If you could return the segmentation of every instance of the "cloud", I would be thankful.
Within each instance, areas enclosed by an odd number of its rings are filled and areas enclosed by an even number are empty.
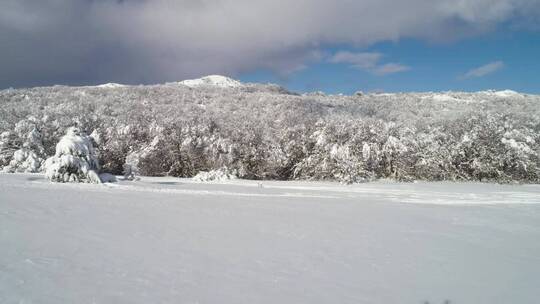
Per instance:
[[[388,63],[378,67],[373,70],[373,73],[380,76],[397,73],[407,71],[411,69],[409,66],[404,65],[396,63]]]
[[[503,61],[495,61],[479,67],[473,69],[464,74],[461,78],[463,79],[476,78],[482,77],[495,72],[501,69],[505,66]]]
[[[345,51],[341,51],[329,58],[328,62],[333,63],[343,63],[350,64],[354,68],[368,71],[376,75],[381,76],[405,71],[410,70],[410,67],[401,64],[395,63],[388,63],[379,65],[380,60],[383,58],[383,54],[376,52],[364,52],[356,53]]]
[[[536,0],[409,0],[405,1],[383,0],[298,0],[294,1],[274,0],[2,0],[0,7],[0,87],[23,86],[57,83],[98,83],[102,82],[151,83],[178,80],[214,73],[234,75],[260,68],[270,69],[281,74],[291,73],[320,58],[317,53],[327,45],[343,45],[357,47],[366,47],[378,42],[410,38],[432,41],[450,41],[481,34],[494,29],[499,25],[509,26],[519,20],[519,27],[525,21],[536,27],[540,16],[540,2]],[[350,59],[355,60],[358,67],[369,66],[377,58],[374,54]]]
[[[351,64],[353,67],[361,69],[367,69],[372,68],[377,65],[377,64],[383,55],[381,53],[373,52],[355,53],[344,51],[342,51],[337,53],[329,59],[329,62],[334,63],[344,63]]]

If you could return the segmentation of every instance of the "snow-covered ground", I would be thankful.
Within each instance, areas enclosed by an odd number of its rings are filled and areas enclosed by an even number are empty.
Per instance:
[[[0,174],[0,303],[426,303],[485,304],[504,303],[539,303],[540,294],[540,186],[519,186],[480,184],[378,182],[349,186],[331,183],[230,181],[222,184],[194,182],[186,179],[168,178],[143,178],[138,181],[101,185],[79,184],[50,184],[40,175]]]

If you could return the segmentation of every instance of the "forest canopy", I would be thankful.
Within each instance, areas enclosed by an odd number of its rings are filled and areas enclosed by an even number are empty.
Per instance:
[[[93,87],[70,87],[60,86],[24,89],[0,90],[0,166],[4,172],[42,172],[44,160],[55,154],[55,146],[69,127],[76,127],[92,138],[102,171],[123,175],[127,167],[135,175],[193,177],[200,172],[225,168],[240,178],[290,180],[337,180],[348,184],[382,178],[390,178],[403,181],[418,180],[452,180],[539,183],[540,176],[540,97],[508,91],[421,93],[330,95],[322,93],[296,94],[274,85],[247,84],[234,87],[219,87],[208,85],[190,87],[181,83],[171,83],[163,85],[143,86],[112,85]]]

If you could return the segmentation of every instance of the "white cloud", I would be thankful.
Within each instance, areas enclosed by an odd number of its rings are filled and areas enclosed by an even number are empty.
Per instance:
[[[383,54],[376,52],[364,52],[356,53],[345,51],[341,51],[330,57],[328,61],[331,63],[346,63],[351,65],[351,67],[359,69],[368,71],[376,75],[381,76],[405,71],[410,70],[410,67],[401,64],[395,63],[388,63],[379,65],[380,60],[383,58]]]
[[[377,65],[379,61],[382,57],[382,53],[372,52],[354,53],[346,51],[342,51],[337,53],[329,59],[329,62],[334,63],[344,63],[351,64],[354,68],[367,69],[372,68]]]
[[[465,79],[482,77],[495,72],[503,68],[504,66],[504,62],[500,61],[495,61],[479,67],[473,69],[464,74],[461,78]]]
[[[396,63],[388,63],[378,67],[373,70],[373,73],[380,76],[397,73],[407,71],[411,69],[409,66],[404,65]]]
[[[536,0],[406,0],[402,1],[386,0],[294,0],[121,0],[2,0],[0,11],[0,86],[32,84],[45,81],[108,82],[157,82],[182,79],[216,73],[233,75],[259,68],[268,68],[286,74],[299,69],[318,57],[312,55],[326,45],[342,45],[365,47],[381,41],[395,41],[405,37],[423,40],[448,41],[479,34],[493,29],[500,24],[512,24],[514,20],[531,20],[537,23],[540,12],[540,2]],[[373,54],[354,59],[358,67],[368,66],[378,58]]]

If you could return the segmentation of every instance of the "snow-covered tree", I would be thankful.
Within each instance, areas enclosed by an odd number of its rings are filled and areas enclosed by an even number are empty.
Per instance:
[[[15,139],[16,137],[14,133],[10,131],[5,131],[0,134],[0,168],[8,165],[13,157],[14,153],[17,149],[16,145],[15,144]]]
[[[76,182],[101,183],[99,176],[99,164],[90,138],[75,127],[69,127],[64,135],[60,140],[56,146],[56,151],[55,155],[47,159],[45,163],[45,172],[48,179],[55,182]]]
[[[506,182],[540,182],[540,96],[520,94],[507,91],[420,93],[368,93],[352,95],[294,94],[274,85],[244,84],[237,86],[221,85],[215,82],[204,82],[204,85],[189,86],[178,83],[148,86],[92,87],[71,87],[61,86],[25,89],[0,90],[0,167],[9,172],[44,170],[39,161],[56,154],[56,146],[68,127],[75,125],[84,130],[94,131],[92,137],[96,145],[94,156],[100,159],[101,169],[118,175],[126,171],[128,178],[133,173],[142,175],[192,177],[201,171],[206,172],[226,167],[236,172],[239,178],[262,179],[322,179],[354,182],[379,178],[438,180],[476,180]]]
[[[11,141],[12,146],[19,148],[14,151],[8,164],[3,169],[4,172],[20,172],[35,173],[40,171],[44,160],[43,158],[45,152],[43,147],[40,133],[37,129],[37,120],[34,116],[27,119],[23,119],[17,123],[14,130],[16,135],[16,139]],[[7,139],[7,144],[9,147],[9,137],[14,138],[8,134],[5,136]]]

